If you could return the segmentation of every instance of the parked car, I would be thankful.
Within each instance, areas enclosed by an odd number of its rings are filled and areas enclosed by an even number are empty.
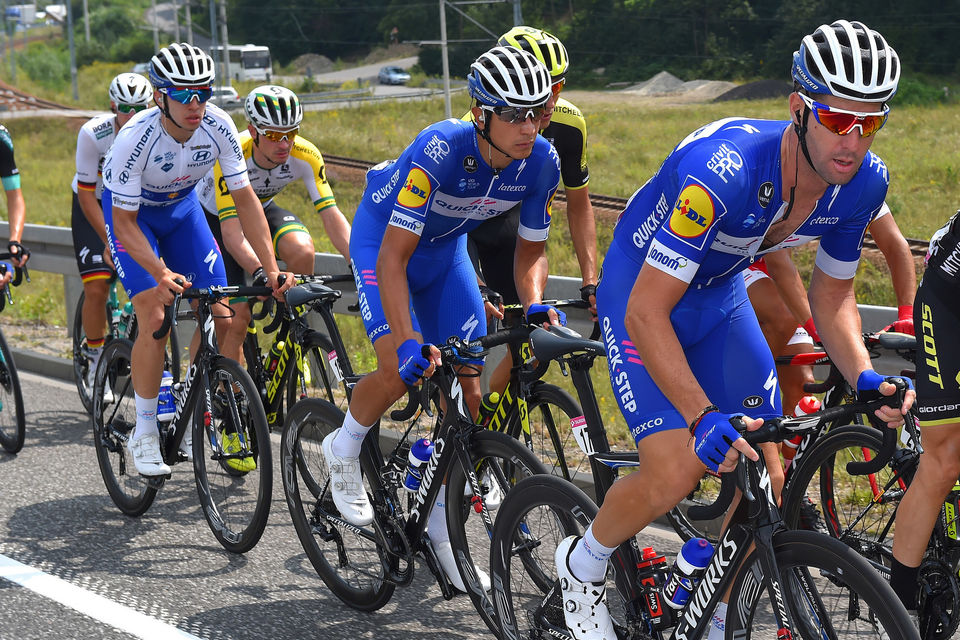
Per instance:
[[[149,73],[150,66],[150,62],[142,62],[134,65],[132,69],[133,73],[145,74]]]
[[[398,85],[405,84],[410,81],[411,77],[409,73],[400,67],[392,66],[386,66],[381,68],[378,75],[379,84]]]
[[[231,86],[225,87],[213,87],[211,101],[222,108],[233,108],[241,105],[242,101],[238,93],[235,88]]]

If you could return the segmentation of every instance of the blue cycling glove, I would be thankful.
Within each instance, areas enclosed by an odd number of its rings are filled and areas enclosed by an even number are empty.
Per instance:
[[[863,401],[868,401],[878,399],[882,396],[879,390],[880,385],[887,380],[888,377],[882,375],[871,369],[867,369],[860,374],[857,380],[857,394],[859,399]],[[901,377],[906,383],[908,389],[914,389],[913,385],[910,379],[906,377]]]
[[[528,323],[532,324],[541,325],[545,323],[551,323],[548,312],[552,309],[557,313],[560,325],[566,326],[566,314],[562,311],[553,306],[538,303],[534,303],[528,308],[526,316]]]
[[[724,460],[732,445],[741,435],[730,422],[731,415],[713,411],[703,415],[695,425],[693,431],[695,442],[694,448],[697,456],[711,471],[717,471],[719,466]]]
[[[421,378],[430,365],[429,360],[422,355],[423,346],[414,339],[408,339],[401,344],[397,349],[399,375],[405,384],[410,385],[415,385]]]

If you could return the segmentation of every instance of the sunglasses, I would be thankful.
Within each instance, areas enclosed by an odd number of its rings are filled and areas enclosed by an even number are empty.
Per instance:
[[[146,105],[138,105],[116,104],[118,112],[125,114],[133,113],[137,113],[143,111],[149,107]]]
[[[855,128],[859,127],[861,137],[867,137],[872,136],[884,126],[889,113],[889,107],[884,104],[882,112],[871,112],[867,113],[844,110],[817,102],[803,93],[799,93],[800,97],[808,108],[812,111],[817,122],[833,133],[840,135],[846,135],[852,132]]]
[[[562,79],[552,84],[551,88],[554,96],[554,98],[558,97],[564,87],[565,83],[565,79]]]
[[[514,124],[524,122],[527,118],[531,118],[536,122],[541,120],[545,112],[545,106],[540,106],[528,108],[501,106],[494,107],[484,106],[483,109],[493,112],[500,120],[510,124]]]
[[[169,87],[161,89],[163,93],[172,99],[182,104],[188,104],[195,99],[201,104],[206,102],[212,97],[212,91],[211,87],[195,87],[189,88]]]
[[[299,127],[284,131],[276,131],[267,129],[263,130],[256,128],[257,132],[272,142],[278,143],[284,140],[288,140],[292,142],[299,132]]]

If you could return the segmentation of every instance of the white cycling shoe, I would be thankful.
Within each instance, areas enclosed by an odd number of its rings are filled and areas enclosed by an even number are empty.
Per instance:
[[[555,558],[563,602],[565,624],[575,640],[618,640],[605,599],[605,582],[582,582],[573,575],[568,565],[568,558],[572,549],[580,540],[580,536],[571,536],[563,540],[556,549]]]
[[[431,544],[437,556],[441,566],[446,576],[454,587],[465,594],[467,590],[461,578],[450,542],[447,540],[436,543],[431,540]],[[485,592],[490,590],[491,586],[491,581],[489,575],[474,564],[474,569],[481,586]]]
[[[138,473],[145,476],[159,476],[170,475],[171,471],[168,465],[164,463],[160,452],[159,441],[159,434],[152,433],[128,440],[127,447],[133,458],[134,465]]]
[[[338,457],[332,451],[332,443],[339,429],[327,434],[322,443],[322,449],[330,475],[330,488],[334,503],[343,519],[356,526],[367,526],[373,521],[374,513],[365,489],[363,485],[359,457]]]
[[[180,453],[185,456],[186,460],[192,462],[193,460],[192,434],[193,428],[193,420],[191,419],[186,426],[186,430],[181,441],[179,448]]]

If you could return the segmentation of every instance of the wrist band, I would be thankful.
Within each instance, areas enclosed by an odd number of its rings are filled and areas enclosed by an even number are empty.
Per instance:
[[[719,407],[712,404],[702,409],[690,424],[689,429],[690,434],[693,435],[697,426],[703,417],[707,414],[713,412],[719,412]]]

